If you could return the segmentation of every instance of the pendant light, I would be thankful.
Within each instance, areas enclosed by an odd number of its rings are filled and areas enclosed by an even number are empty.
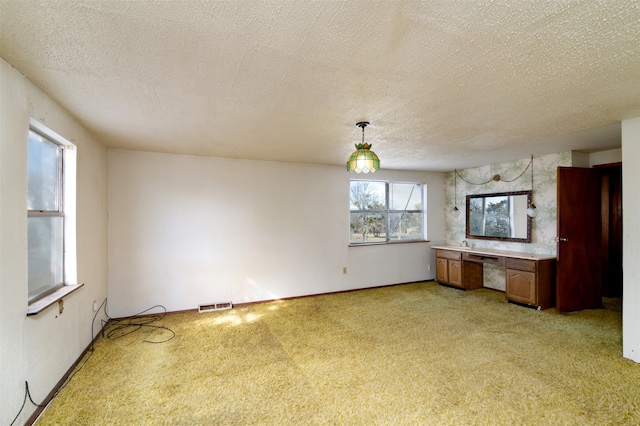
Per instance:
[[[355,145],[356,151],[352,153],[346,164],[348,172],[365,173],[374,172],[380,168],[380,161],[377,155],[369,149],[373,146],[364,142],[364,130],[367,125],[369,125],[369,122],[358,122],[355,126],[362,128],[362,143]]]
[[[533,184],[534,180],[533,156],[532,154],[531,159],[531,196],[529,202],[529,204],[527,210],[527,215],[532,218],[536,217],[538,213],[537,208],[533,202],[533,196],[534,188]]]

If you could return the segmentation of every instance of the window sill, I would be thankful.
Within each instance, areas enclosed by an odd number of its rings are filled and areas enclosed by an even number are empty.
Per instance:
[[[429,240],[407,240],[405,241],[400,241],[378,242],[356,243],[351,243],[350,242],[349,247],[359,247],[363,246],[382,245],[407,244],[418,243],[427,243],[431,241]]]
[[[79,283],[81,284],[66,285],[57,290],[50,294],[41,298],[34,302],[29,304],[28,307],[27,316],[35,315],[39,313],[48,307],[60,300],[64,297],[70,294],[84,285],[84,283]]]

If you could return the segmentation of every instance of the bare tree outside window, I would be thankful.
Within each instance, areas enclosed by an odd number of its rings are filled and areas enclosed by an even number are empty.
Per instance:
[[[385,187],[384,182],[362,181],[351,181],[350,193],[351,215],[351,242],[376,242],[385,241],[386,237],[386,214]]]
[[[350,185],[350,244],[373,243],[383,243],[400,241],[419,240],[424,239],[423,222],[423,184],[409,183],[395,183],[380,181],[373,181],[351,180]]]

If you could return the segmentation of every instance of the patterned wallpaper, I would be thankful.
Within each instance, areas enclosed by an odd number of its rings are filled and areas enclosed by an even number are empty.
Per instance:
[[[498,173],[503,180],[498,182],[492,181],[483,185],[472,185],[457,177],[457,192],[454,200],[454,172],[445,173],[445,195],[446,199],[445,214],[445,237],[448,245],[459,245],[465,239],[476,247],[556,255],[556,243],[553,239],[556,235],[556,188],[557,166],[572,166],[572,152],[562,152],[533,158],[533,203],[537,206],[538,214],[532,221],[532,243],[523,243],[470,239],[465,238],[465,207],[467,194],[476,194],[525,190],[531,189],[531,167],[521,177],[510,183],[504,180],[512,180],[522,173],[530,161],[530,157],[503,163],[497,163],[480,167],[458,170],[459,175],[470,182],[476,183],[485,182]],[[505,276],[504,268],[488,265],[484,266],[484,286],[505,291]],[[460,213],[455,216],[453,208],[456,204]]]

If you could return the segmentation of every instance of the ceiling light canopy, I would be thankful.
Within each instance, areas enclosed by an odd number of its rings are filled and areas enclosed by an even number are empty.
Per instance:
[[[356,151],[352,153],[346,164],[348,172],[365,173],[374,172],[380,168],[380,161],[377,155],[369,149],[373,146],[364,142],[364,130],[367,125],[369,125],[369,122],[358,122],[355,126],[362,128],[362,143],[355,145]]]

